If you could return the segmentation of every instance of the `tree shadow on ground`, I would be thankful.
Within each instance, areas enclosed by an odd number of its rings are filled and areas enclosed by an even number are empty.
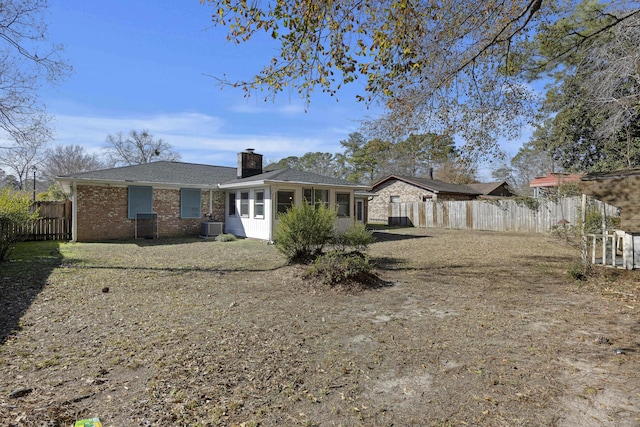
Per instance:
[[[373,267],[378,268],[382,270],[391,270],[406,269],[405,263],[406,262],[399,258],[387,257],[370,257],[370,262]]]
[[[373,235],[376,242],[388,242],[406,240],[420,239],[431,238],[431,236],[418,235],[404,234],[392,233],[384,231],[373,231]]]
[[[201,272],[222,274],[242,272],[267,272],[281,270],[289,265],[286,264],[265,268],[250,267],[242,268],[228,268],[206,267],[193,266],[185,267],[178,267],[136,266],[112,265],[105,265],[89,264],[84,262],[80,262],[76,260],[66,260],[59,265],[63,268],[74,268],[80,270],[84,269],[89,270],[93,269],[96,270],[133,271],[140,271],[178,273],[184,273]]]
[[[4,344],[10,336],[21,329],[20,319],[29,308],[35,299],[47,284],[47,280],[52,270],[59,266],[63,258],[59,250],[59,242],[54,241],[24,242],[17,245],[15,251],[10,255],[9,260],[0,264],[0,345]]]

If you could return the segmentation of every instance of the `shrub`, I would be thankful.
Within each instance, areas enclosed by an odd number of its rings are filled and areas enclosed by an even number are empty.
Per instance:
[[[348,248],[352,248],[353,250],[362,254],[366,253],[370,244],[375,240],[372,233],[366,229],[364,225],[360,223],[357,223],[345,231],[336,234],[334,242],[335,242],[336,247],[346,253]]]
[[[221,242],[225,242],[236,241],[237,239],[238,238],[234,235],[229,233],[224,233],[226,234],[218,234],[220,235],[216,236],[215,241]]]
[[[334,211],[322,205],[313,206],[305,203],[291,207],[286,213],[278,215],[278,225],[275,232],[275,246],[288,258],[289,262],[307,262],[311,261],[321,254],[323,247],[333,239],[333,231],[336,215]]]
[[[580,262],[573,262],[570,266],[567,272],[568,274],[573,280],[580,281],[586,280],[590,271],[590,266],[584,264]]]
[[[588,264],[587,245],[583,238],[583,229],[581,209],[579,209],[575,221],[575,225],[567,224],[561,224],[550,227],[550,234],[572,247],[580,251],[584,261]],[[602,217],[601,208],[597,205],[592,204],[587,206],[585,214],[584,235],[591,234],[602,234]],[[605,223],[606,228],[609,232],[620,227],[620,218],[607,216]],[[602,241],[599,237],[597,241]]]
[[[38,217],[38,212],[32,213],[30,211],[31,202],[27,194],[16,192],[4,187],[0,193],[0,261],[6,260],[13,249],[15,243],[21,240],[25,236],[24,228],[28,227],[32,221]]]
[[[602,212],[600,207],[596,205],[589,205],[586,210],[585,219],[585,234],[598,234],[602,232]],[[607,216],[605,220],[605,227],[610,231],[619,227],[620,223],[620,217],[611,217]],[[581,213],[579,210],[579,216],[577,220],[577,224],[580,224],[581,220]]]
[[[347,253],[339,251],[334,251],[318,257],[313,263],[307,273],[308,276],[316,278],[323,284],[333,286],[342,282],[358,278],[370,271],[370,264],[367,256],[359,253]]]

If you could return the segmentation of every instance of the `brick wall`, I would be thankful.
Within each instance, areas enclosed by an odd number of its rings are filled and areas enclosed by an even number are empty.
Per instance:
[[[128,187],[98,186],[78,185],[76,197],[77,211],[77,230],[76,241],[97,241],[131,239],[135,234],[135,220],[128,218]],[[158,237],[183,236],[194,236],[200,234],[200,224],[203,218],[189,219],[180,219],[180,189],[153,189],[153,210],[158,216]],[[212,214],[224,219],[224,209],[225,193],[220,191],[213,191],[213,205]],[[201,212],[204,214],[209,212],[209,190],[202,190]]]

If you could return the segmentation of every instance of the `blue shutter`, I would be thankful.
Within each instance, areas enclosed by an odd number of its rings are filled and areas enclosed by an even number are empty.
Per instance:
[[[152,203],[152,198],[153,188],[148,186],[128,186],[128,219],[136,219],[136,213],[149,213],[153,212]]]
[[[182,188],[181,191],[181,218],[201,218],[201,189],[192,189]]]

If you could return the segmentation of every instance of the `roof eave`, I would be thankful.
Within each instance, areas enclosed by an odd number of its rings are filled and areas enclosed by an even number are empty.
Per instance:
[[[225,189],[242,188],[251,187],[262,186],[266,184],[266,180],[256,180],[252,181],[234,182],[230,182],[220,183],[216,186],[221,189]]]
[[[355,184],[347,184],[325,183],[305,181],[278,180],[265,180],[265,182],[277,184],[284,184],[282,183],[297,185],[307,185],[329,187],[336,187],[352,189],[366,189],[369,187],[365,185]]]
[[[117,185],[121,186],[125,185],[146,186],[163,186],[175,188],[216,188],[216,184],[184,183],[159,182],[149,181],[119,180],[89,179],[68,178],[64,177],[59,177],[54,179],[59,182],[61,186],[68,186],[69,190],[73,184],[90,185],[104,185],[102,186]]]
[[[277,180],[278,179],[264,179],[260,180],[237,182],[228,182],[219,184],[218,187],[222,189],[245,188],[271,184],[279,184],[302,185],[308,185],[330,187],[336,187],[352,189],[367,189],[368,186],[357,184],[349,185],[351,184],[340,184],[324,183],[305,181]]]

